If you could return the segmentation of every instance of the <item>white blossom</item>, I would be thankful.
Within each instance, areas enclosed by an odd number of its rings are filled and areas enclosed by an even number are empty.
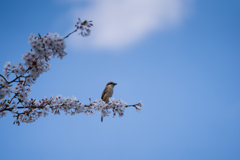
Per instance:
[[[2,118],[2,117],[6,116],[6,112],[0,112],[0,118]]]
[[[105,110],[102,109],[100,113],[101,117],[105,117],[110,115],[109,114],[112,112]]]
[[[141,107],[136,107],[136,111],[139,112],[141,111]]]
[[[82,32],[78,33],[84,37],[87,36],[89,36],[91,31],[90,28],[91,27],[93,26],[92,21],[88,21],[86,20],[82,22],[80,18],[78,18],[78,21],[76,25],[74,26]]]
[[[143,104],[140,100],[139,106],[141,107]]]
[[[15,94],[19,92],[19,86],[14,86],[13,89],[13,91]]]

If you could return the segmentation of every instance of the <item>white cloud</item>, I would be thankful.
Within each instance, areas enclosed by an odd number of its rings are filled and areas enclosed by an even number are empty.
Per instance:
[[[131,45],[142,39],[147,35],[154,32],[164,30],[170,27],[173,27],[179,24],[184,18],[187,15],[186,12],[189,8],[191,0],[91,0],[89,5],[86,7],[73,7],[70,12],[70,16],[75,18],[72,20],[76,23],[76,18],[78,17],[93,21],[94,26],[92,30],[92,34],[86,39],[81,40],[81,46],[79,43],[79,39],[83,39],[75,35],[71,36],[69,40],[72,47],[81,47],[88,45],[96,48],[115,49],[123,48]],[[76,0],[72,0],[72,4],[76,5]]]

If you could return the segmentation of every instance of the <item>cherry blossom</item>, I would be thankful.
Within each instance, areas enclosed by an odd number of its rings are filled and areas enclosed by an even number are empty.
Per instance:
[[[83,37],[88,36],[89,36],[91,31],[90,28],[91,27],[93,26],[92,21],[88,21],[86,20],[82,22],[80,18],[78,18],[78,22],[76,23],[75,28],[76,26],[78,30],[79,28],[81,32],[78,34],[81,34]]]
[[[65,41],[66,38],[78,30],[80,30],[80,35],[84,37],[89,36],[91,31],[89,28],[93,26],[92,21],[81,21],[80,17],[75,25],[76,29],[63,38],[57,33],[47,33],[45,36],[30,34],[28,43],[31,47],[31,49],[22,55],[23,63],[13,64],[9,61],[4,65],[3,70],[4,76],[0,74],[0,118],[5,117],[8,110],[16,119],[13,123],[14,124],[20,125],[21,122],[26,123],[31,123],[42,117],[48,116],[49,112],[59,115],[63,112],[67,115],[73,115],[83,113],[89,115],[93,115],[94,111],[98,111],[102,117],[106,117],[112,112],[114,116],[118,114],[121,118],[124,114],[125,108],[130,107],[135,107],[137,111],[141,110],[142,102],[134,105],[127,105],[127,103],[122,100],[111,98],[109,99],[109,103],[106,103],[100,99],[96,100],[91,104],[91,97],[89,97],[90,104],[82,104],[75,96],[69,97],[62,97],[61,95],[55,96],[51,95],[51,97],[39,100],[32,98],[28,98],[28,94],[32,91],[31,87],[42,73],[50,70],[50,59],[56,57],[61,59],[67,55]],[[12,73],[16,77],[12,80],[8,80]],[[11,98],[6,99],[6,95]]]

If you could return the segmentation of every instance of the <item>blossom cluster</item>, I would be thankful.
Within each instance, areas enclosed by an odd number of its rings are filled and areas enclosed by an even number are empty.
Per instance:
[[[8,63],[7,61],[5,65],[4,66],[4,70],[3,68],[4,75],[8,78],[10,72],[14,73],[15,75],[19,75],[23,76],[26,72],[26,70],[22,64],[20,62],[16,65],[12,64],[11,66],[10,60]]]
[[[65,47],[65,42],[63,38],[61,37],[56,33],[48,33],[42,37],[41,37],[39,33],[39,36],[32,34],[29,37],[29,43],[31,46],[31,51],[27,51],[27,53],[23,54],[22,58],[24,62],[24,64],[20,63],[20,62],[16,65],[12,64],[8,62],[4,65],[4,69],[3,69],[5,77],[8,79],[10,74],[13,73],[18,77],[14,79],[15,80],[8,82],[5,78],[5,82],[1,79],[0,99],[4,98],[6,95],[14,92],[16,94],[19,87],[21,87],[19,91],[26,88],[23,86],[28,86],[32,85],[37,78],[44,72],[47,72],[50,68],[50,63],[48,62],[51,58],[56,56],[60,58],[61,58],[67,54],[64,50],[66,46]],[[13,82],[19,82],[22,84],[21,85],[13,87],[15,91],[11,91],[9,84]],[[21,97],[27,97],[27,95],[20,94],[23,96]],[[20,79],[23,78],[25,79]]]
[[[112,97],[110,98],[109,99],[109,103],[105,103],[102,99],[97,100],[93,102],[93,108],[94,110],[98,110],[100,114],[102,117],[109,116],[109,115],[111,112],[107,110],[109,109],[112,109],[113,113],[113,117],[115,117],[116,114],[119,114],[119,118],[120,117],[124,115],[124,111],[127,105],[127,103],[121,100],[116,99],[116,100]]]
[[[54,56],[56,55],[61,58],[67,54],[64,50],[66,46],[65,43],[64,38],[59,36],[59,34],[55,33],[48,33],[41,38],[40,34],[39,36],[38,36],[31,34],[29,38],[29,42],[28,42],[34,50],[35,54],[33,55],[31,55],[35,57],[32,58],[44,59],[48,60],[47,58],[51,56],[55,57]],[[31,56],[30,57],[28,58],[31,58]]]
[[[56,115],[60,115],[60,112],[65,112],[66,116],[68,114],[73,115],[77,114],[82,113],[93,115],[95,113],[92,111],[99,111],[100,115],[103,117],[110,116],[108,115],[112,112],[108,110],[112,110],[114,118],[117,113],[121,118],[124,114],[125,108],[130,106],[135,107],[137,111],[141,110],[142,103],[141,102],[135,105],[127,105],[127,103],[121,100],[116,99],[112,98],[109,99],[109,103],[106,103],[100,99],[93,102],[88,105],[79,102],[73,95],[70,99],[70,97],[66,97],[62,98],[61,94],[55,97],[52,94],[51,98],[45,98],[41,100],[37,100],[32,98],[28,100],[26,100],[22,103],[23,107],[15,107],[17,106],[15,102],[14,101],[12,102],[13,106],[11,108],[7,108],[15,115],[13,116],[17,119],[12,123],[20,125],[20,122],[26,123],[30,123],[33,122],[43,116],[43,117],[47,116],[50,111]],[[0,112],[0,118],[6,115],[6,113],[4,112]],[[23,111],[19,113],[16,109],[24,109]],[[0,107],[4,104],[3,99],[0,103]]]
[[[78,21],[75,26],[78,30],[79,28],[81,32],[78,34],[80,34],[84,37],[85,36],[89,36],[91,31],[90,28],[92,25],[93,27],[92,21],[88,21],[86,20],[82,22],[80,18],[78,18]]]

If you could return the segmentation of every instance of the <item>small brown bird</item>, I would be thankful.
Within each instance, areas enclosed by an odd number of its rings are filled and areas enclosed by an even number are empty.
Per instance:
[[[117,83],[112,82],[108,82],[106,85],[105,89],[103,91],[101,98],[105,103],[108,103],[109,102],[109,98],[112,97],[113,93],[113,89],[116,84],[117,86]],[[101,117],[101,122],[103,122],[103,117]]]

